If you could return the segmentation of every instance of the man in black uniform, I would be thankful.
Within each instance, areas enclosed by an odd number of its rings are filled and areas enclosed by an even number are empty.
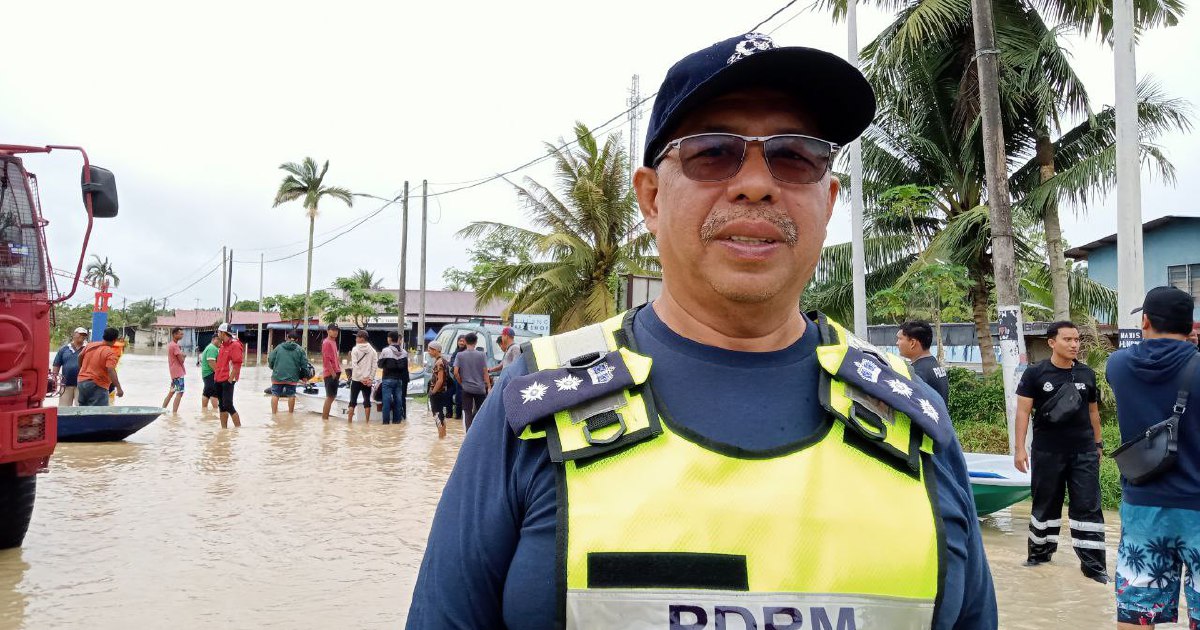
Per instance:
[[[896,335],[897,344],[900,354],[911,363],[915,374],[937,392],[948,405],[949,384],[947,371],[929,351],[933,338],[932,327],[925,321],[909,321],[901,325]]]
[[[1049,561],[1056,550],[1059,537],[1064,490],[1070,495],[1069,516],[1072,544],[1080,560],[1083,574],[1098,582],[1107,583],[1099,472],[1102,443],[1095,371],[1077,360],[1080,339],[1077,327],[1069,321],[1055,322],[1047,329],[1047,339],[1052,352],[1051,358],[1028,367],[1018,384],[1014,465],[1023,473],[1032,466],[1032,504],[1026,566],[1034,566]],[[1031,416],[1033,421],[1032,460],[1026,450],[1026,438]],[[1063,389],[1074,388],[1077,394]]]

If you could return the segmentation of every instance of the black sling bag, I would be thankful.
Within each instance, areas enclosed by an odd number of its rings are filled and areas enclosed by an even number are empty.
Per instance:
[[[1146,429],[1143,434],[1123,444],[1111,454],[1122,474],[1131,484],[1140,485],[1152,480],[1174,466],[1177,458],[1179,428],[1181,419],[1186,411],[1190,388],[1200,361],[1200,353],[1192,357],[1182,373],[1176,400],[1170,417]]]
[[[1075,365],[1073,364],[1070,371],[1070,382],[1060,387],[1058,391],[1038,409],[1037,418],[1044,420],[1048,423],[1057,425],[1069,421],[1077,414],[1084,403],[1084,399],[1076,386],[1074,376]]]

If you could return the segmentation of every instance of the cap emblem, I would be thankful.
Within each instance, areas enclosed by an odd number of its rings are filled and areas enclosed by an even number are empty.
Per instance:
[[[759,33],[750,33],[745,35],[743,40],[738,42],[735,47],[735,53],[727,60],[727,65],[732,64],[756,53],[778,47],[769,36]]]

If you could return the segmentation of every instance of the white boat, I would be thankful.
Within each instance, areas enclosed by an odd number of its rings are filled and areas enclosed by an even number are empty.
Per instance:
[[[309,385],[308,389],[296,388],[297,406],[306,411],[319,414],[323,412],[324,403],[326,399],[324,385],[320,382],[316,382]],[[347,382],[341,381],[334,404],[330,411],[331,416],[345,417],[349,410],[350,388]],[[408,385],[406,396],[406,408],[411,409],[414,403],[412,397],[416,395],[423,395],[425,391],[425,380],[423,375],[419,373],[414,373]],[[358,416],[363,417],[362,404],[360,400]],[[381,418],[377,406],[375,412],[376,419]]]
[[[1031,495],[1029,474],[1020,472],[1014,467],[1012,455],[977,453],[964,453],[976,506],[977,514],[981,516],[1001,510],[1025,499]]]

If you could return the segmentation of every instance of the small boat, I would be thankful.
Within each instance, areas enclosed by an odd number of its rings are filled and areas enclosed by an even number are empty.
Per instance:
[[[1008,455],[979,453],[964,453],[966,461],[977,513],[980,517],[1001,510],[1025,499],[1031,495],[1030,476],[1017,470],[1014,466],[1012,456]]]
[[[58,408],[58,442],[92,442],[121,441],[145,427],[168,410],[160,407],[144,406],[92,406]]]

